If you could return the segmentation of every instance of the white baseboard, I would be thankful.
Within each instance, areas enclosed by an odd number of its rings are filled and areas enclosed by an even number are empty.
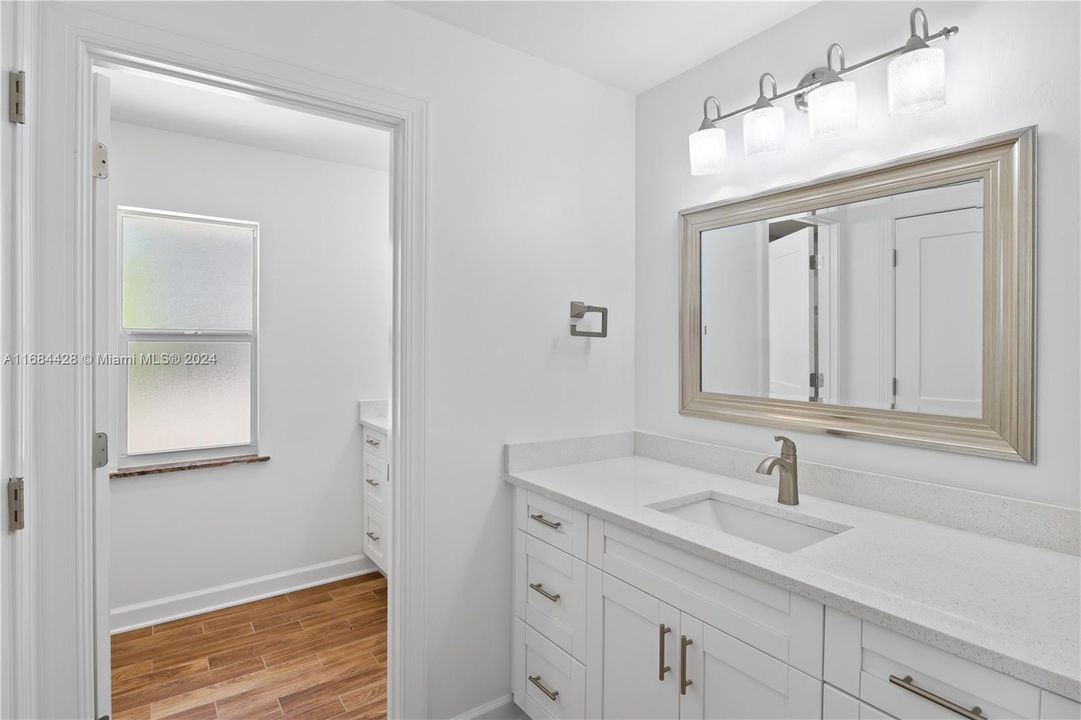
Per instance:
[[[256,600],[375,571],[376,567],[368,557],[362,554],[177,595],[112,609],[110,614],[112,633],[118,633]]]
[[[452,719],[455,720],[475,720],[488,713],[508,705],[513,702],[513,695],[509,693],[505,695],[492,700],[468,711]],[[517,711],[516,715],[521,713]]]

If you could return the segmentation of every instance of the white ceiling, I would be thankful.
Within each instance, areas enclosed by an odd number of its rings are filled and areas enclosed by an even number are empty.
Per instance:
[[[703,62],[814,4],[814,2],[752,2],[626,1],[620,0],[569,2],[564,1],[450,0],[402,0],[396,4],[616,87],[636,93],[645,91]]]
[[[111,107],[113,120],[205,137],[323,160],[384,170],[389,168],[389,132],[272,105],[251,97],[160,76],[110,68],[102,71],[111,78]]]

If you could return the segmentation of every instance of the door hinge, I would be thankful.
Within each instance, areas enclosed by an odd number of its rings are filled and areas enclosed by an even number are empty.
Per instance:
[[[892,393],[895,398],[898,393],[898,380],[895,376],[892,380]]]
[[[895,248],[892,252],[892,265],[895,269],[896,268],[898,264],[898,252]]]
[[[22,477],[9,478],[7,483],[8,503],[9,530],[20,530],[25,528],[25,515],[24,482]]]
[[[98,469],[104,467],[108,464],[108,435],[105,433],[94,433],[93,446],[93,465],[94,469]]]
[[[95,142],[92,161],[92,176],[98,179],[106,179],[108,176],[108,149],[106,145],[100,142]]]
[[[815,270],[819,269],[819,260],[817,255],[809,255],[809,270]]]
[[[20,124],[25,124],[26,100],[26,73],[23,71],[9,71],[9,86],[8,90],[9,102],[9,122]]]
[[[824,375],[821,373],[816,373],[812,372],[809,376],[809,386],[813,389],[821,389],[824,385]]]

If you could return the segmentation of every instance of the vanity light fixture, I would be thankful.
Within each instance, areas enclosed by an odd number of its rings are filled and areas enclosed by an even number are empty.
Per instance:
[[[765,94],[765,79],[769,79],[772,86],[772,98],[777,96],[777,85],[774,76],[767,72],[760,77],[759,85],[760,95],[752,110],[743,117],[743,130],[744,148],[746,156],[783,150],[785,141],[785,120],[783,108],[775,107]]]
[[[935,108],[945,103],[944,51],[929,45],[940,40],[947,40],[960,31],[957,26],[945,27],[933,34],[929,34],[926,12],[916,7],[909,16],[910,35],[905,44],[855,64],[846,66],[843,49],[835,42],[827,49],[827,65],[810,71],[791,89],[778,93],[774,77],[767,72],[760,79],[760,94],[755,103],[722,115],[717,97],[711,96],[703,102],[703,123],[688,137],[692,175],[705,175],[720,172],[726,158],[725,130],[719,126],[722,121],[744,114],[744,150],[747,155],[784,148],[784,112],[775,113],[774,102],[792,95],[797,109],[809,113],[811,136],[818,137],[856,128],[856,85],[842,76],[893,57],[888,69],[889,110],[891,115],[915,113]],[[765,97],[764,82],[766,77],[770,78],[773,88],[772,97]],[[708,111],[711,102],[716,106],[716,116],[711,118]],[[916,31],[918,17],[922,22],[922,35]],[[839,68],[832,68],[835,54],[839,57]]]
[[[816,87],[808,91],[806,97],[810,133],[813,139],[855,129],[857,124],[857,110],[856,87],[854,82],[844,80],[839,74],[845,70],[845,58],[843,48],[837,43],[832,43],[827,51],[827,66]],[[839,56],[839,70],[833,70],[834,48]]]
[[[913,114],[934,109],[945,104],[946,99],[945,76],[945,51],[941,48],[933,48],[928,45],[928,22],[925,12],[920,8],[915,8],[910,15],[910,27],[911,35],[900,55],[889,62],[888,69],[888,94],[890,115]],[[916,24],[917,16],[922,18],[922,37],[917,33]]]
[[[720,105],[716,97],[710,96],[703,102],[703,119],[698,129],[689,136],[689,145],[691,169],[691,173],[696,176],[714,174],[721,170],[727,156],[726,131],[716,125],[721,116]],[[715,105],[717,113],[717,120],[710,119],[708,110],[711,102]]]

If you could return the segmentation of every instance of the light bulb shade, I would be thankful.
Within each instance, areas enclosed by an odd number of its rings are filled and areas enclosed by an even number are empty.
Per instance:
[[[945,75],[945,51],[941,48],[923,47],[902,53],[891,61],[888,66],[888,98],[890,115],[914,114],[934,109],[945,104],[946,100]]]
[[[767,106],[753,110],[745,115],[743,119],[743,136],[745,155],[751,156],[756,154],[783,150],[785,141],[785,116],[782,108],[771,106]]]
[[[727,153],[725,129],[710,127],[697,130],[689,135],[689,146],[691,173],[696,176],[714,174],[720,172],[723,167]]]
[[[840,80],[819,86],[808,93],[806,97],[808,107],[810,136],[817,138],[855,129],[857,125],[857,99],[855,82]]]

